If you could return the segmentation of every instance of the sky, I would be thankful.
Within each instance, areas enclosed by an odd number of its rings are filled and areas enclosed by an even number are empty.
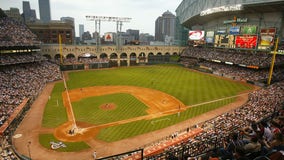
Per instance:
[[[135,29],[140,30],[140,33],[148,33],[154,36],[155,30],[155,20],[160,16],[166,11],[168,10],[176,15],[175,11],[178,6],[183,0],[50,0],[51,16],[51,20],[60,20],[61,17],[73,17],[75,20],[75,27],[76,37],[79,33],[78,29],[80,24],[84,24],[84,30],[91,33],[95,32],[95,21],[88,21],[86,18],[87,15],[94,16],[123,17],[127,17],[131,18],[131,22],[124,22],[122,26],[122,31],[124,32],[128,29]],[[11,7],[18,8],[22,14],[22,0],[0,0],[0,7],[4,10],[9,10]],[[106,32],[116,32],[116,22],[101,22],[101,35]],[[24,0],[30,2],[31,9],[35,9],[38,20],[40,16],[39,13],[38,0]]]

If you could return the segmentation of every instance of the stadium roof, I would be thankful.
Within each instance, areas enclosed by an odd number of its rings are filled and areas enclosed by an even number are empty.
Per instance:
[[[225,12],[220,12],[211,14],[204,16],[196,15],[186,21],[183,25],[188,26],[186,27],[198,24],[201,25],[208,22],[208,21],[212,21],[212,19],[215,19],[219,17],[224,16],[224,14],[229,15],[234,15],[238,13],[262,13],[280,11],[281,13],[284,9],[284,1],[276,1],[278,2],[260,3],[262,4],[258,3],[254,4],[253,3],[249,4],[244,4],[242,5],[243,9],[239,11],[234,11],[223,13]]]

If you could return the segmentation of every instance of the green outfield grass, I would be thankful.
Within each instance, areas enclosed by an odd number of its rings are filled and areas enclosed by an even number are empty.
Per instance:
[[[154,65],[156,66],[132,67],[118,68],[95,70],[72,72],[68,73],[69,77],[67,84],[69,90],[79,88],[94,86],[103,86],[118,85],[137,86],[159,90],[175,97],[188,106],[236,95],[244,91],[253,89],[248,85],[229,80],[222,79],[218,77],[198,72],[192,71],[183,67],[172,65]],[[73,102],[72,104],[76,120],[96,124],[102,124],[135,117],[145,115],[147,107],[133,96],[126,94],[114,94],[95,97],[85,98],[77,102]],[[175,114],[150,120],[144,120],[107,128],[102,130],[97,137],[98,139],[109,142],[115,141],[166,127],[225,105],[234,101],[234,97],[224,100],[191,108],[181,113],[179,117]],[[63,83],[58,83],[55,86],[50,99],[45,110],[42,123],[43,127],[56,127],[68,120],[62,102],[62,98],[61,94],[64,90]],[[114,103],[118,105],[117,110],[108,111],[104,111],[98,108],[99,104]]]

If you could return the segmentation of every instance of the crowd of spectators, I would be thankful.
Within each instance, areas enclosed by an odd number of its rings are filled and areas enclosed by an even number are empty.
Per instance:
[[[0,137],[1,146],[0,147],[0,158],[2,158],[4,160],[19,160],[19,159],[16,155],[13,150],[10,146],[9,139],[11,138],[8,136],[2,136],[4,137]]]
[[[1,57],[0,61],[0,65],[4,65],[19,64],[34,62],[39,62],[44,60],[48,60],[40,54],[38,53],[11,53],[9,54],[2,54]]]
[[[74,57],[70,57],[68,58],[63,58],[63,64],[66,65],[81,64],[87,64],[102,63],[108,63],[109,61],[109,59],[107,58],[80,58],[80,56],[78,60]],[[58,59],[55,59],[55,62],[58,64],[62,63],[60,61],[62,60]]]
[[[266,56],[266,60],[271,61],[271,54],[257,54],[245,53],[247,54],[245,57],[244,53],[232,52],[234,53],[217,52],[211,49],[193,48],[187,50],[181,57],[181,62],[187,67],[199,66],[204,67],[216,74],[220,76],[228,77],[234,79],[238,80],[253,81],[253,82],[260,81],[264,81],[268,79],[269,75],[269,67],[264,65],[261,66],[264,68],[258,67],[260,68],[252,68],[244,67],[237,64],[244,64],[249,61],[247,60],[243,62],[238,62],[238,59],[242,59],[243,57],[250,58],[250,63],[247,63],[247,65],[256,65],[260,60],[254,61],[255,56],[257,59]],[[284,71],[283,67],[274,67],[273,75],[272,79],[275,81],[279,81],[284,80],[284,74],[283,76]],[[277,55],[275,66],[280,64],[284,62],[284,56],[280,55]],[[235,64],[227,64],[224,62],[231,62]],[[269,66],[271,62],[267,63]],[[219,62],[213,62],[217,60]]]
[[[79,62],[82,63],[86,64],[99,63],[108,63],[109,61],[109,59],[107,58],[79,58]]]
[[[171,157],[176,158],[175,151],[179,151],[186,146],[186,154],[190,157],[196,157],[210,151],[215,150],[214,155],[222,159],[238,159],[239,157],[248,158],[246,157],[254,158],[260,155],[267,155],[274,151],[284,150],[283,133],[284,135],[284,114],[280,109],[284,104],[284,81],[280,81],[262,89],[250,93],[248,101],[237,109],[223,114],[200,124],[194,127],[201,127],[204,131],[196,136],[178,145],[172,146],[165,150],[165,153],[172,152]],[[58,65],[48,61],[36,53],[18,53],[14,54],[1,54],[0,65],[5,67],[0,67],[0,127],[24,98],[34,99],[39,94],[46,83],[61,79],[60,69]],[[231,62],[235,64],[252,65],[263,67],[269,67],[271,60],[271,55],[260,53],[244,53],[233,51],[224,52],[208,49],[190,48],[181,56],[197,58],[188,63],[199,63],[198,59],[211,60],[218,60],[224,62]],[[0,46],[31,46],[40,43],[35,35],[23,24],[3,16],[0,20]],[[266,78],[266,74],[267,70],[260,71],[256,74],[239,67],[203,62],[199,64],[215,69],[219,74],[227,74],[238,79],[242,77],[248,77],[248,80],[256,80]],[[9,142],[10,137],[4,136],[1,140],[0,154],[2,159],[18,159],[9,147]],[[81,63],[98,63],[110,61],[107,59],[87,59],[83,58],[78,61],[73,58],[64,60],[68,64]],[[284,63],[284,56],[277,56],[276,64]],[[239,145],[232,146],[232,142],[243,142]],[[173,138],[178,137],[181,133],[175,132]],[[251,149],[253,145],[258,146],[255,150]],[[281,75],[282,71],[276,71]],[[248,125],[248,129],[243,127]]]
[[[26,25],[11,18],[5,17],[0,17],[0,47],[3,46],[7,47],[8,46],[31,46],[40,44],[40,42],[37,38],[37,36],[33,33],[31,31]]]
[[[47,61],[46,60],[42,61],[38,61],[34,62],[32,58],[30,63],[24,63],[20,64],[22,56],[19,56],[18,62],[15,55],[12,55],[14,62],[19,63],[16,65],[6,65],[0,69],[0,82],[1,80],[0,87],[1,92],[0,95],[0,127],[4,122],[13,112],[14,108],[20,104],[24,98],[33,98],[39,93],[46,83],[61,79],[60,71],[58,65]],[[23,62],[26,62],[25,58]],[[8,56],[4,56],[7,58]]]
[[[213,73],[218,75],[232,78],[238,80],[257,81],[264,80],[268,79],[269,75],[269,69],[261,69],[259,70],[255,69],[251,69],[237,66],[233,65],[229,65],[218,63],[211,62],[207,61],[204,61],[197,64],[208,67],[209,68],[213,71]],[[280,76],[282,74],[276,74]],[[280,79],[280,78],[281,77],[277,78]]]
[[[272,58],[271,54],[263,53],[259,53],[239,52],[234,50],[222,51],[218,51],[214,49],[206,48],[187,48],[183,54],[180,56],[185,57],[193,57],[199,59],[205,59],[209,61],[213,60],[217,60],[223,62],[230,62],[236,64],[240,64],[249,66],[253,65],[254,66],[265,67],[269,67],[270,63],[271,65]],[[283,64],[284,60],[284,56],[282,55],[277,55],[275,60],[275,64]]]
[[[61,79],[61,75],[60,70],[58,65],[54,63],[48,61],[38,53],[16,53],[12,54],[1,54],[0,83],[0,122],[0,128],[4,123],[11,115],[14,112],[15,108],[19,106],[25,98],[31,99],[33,101],[42,90],[46,83],[55,81]],[[4,134],[2,140],[2,145],[0,148],[0,157],[6,160],[14,160],[18,159],[16,155],[11,147],[11,143],[9,143],[9,135]],[[10,134],[10,130],[4,133]],[[14,127],[11,128],[15,129]]]

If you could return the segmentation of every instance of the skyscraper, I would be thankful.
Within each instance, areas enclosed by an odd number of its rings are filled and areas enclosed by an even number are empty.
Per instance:
[[[39,4],[40,20],[45,23],[46,23],[50,22],[51,18],[50,5],[50,4],[49,0],[38,0]]]
[[[161,17],[160,15],[156,20],[155,25],[155,40],[158,41],[164,41],[165,39],[165,37],[169,37],[173,38],[175,37],[176,19],[175,15],[174,15],[169,11],[167,11],[163,13]]]
[[[23,1],[23,13],[22,15],[25,23],[33,21],[37,20],[36,19],[36,14],[34,8],[33,11],[30,7],[30,5],[29,1]]]
[[[79,35],[81,42],[82,40],[82,36],[84,32],[84,25],[83,24],[79,24]]]

